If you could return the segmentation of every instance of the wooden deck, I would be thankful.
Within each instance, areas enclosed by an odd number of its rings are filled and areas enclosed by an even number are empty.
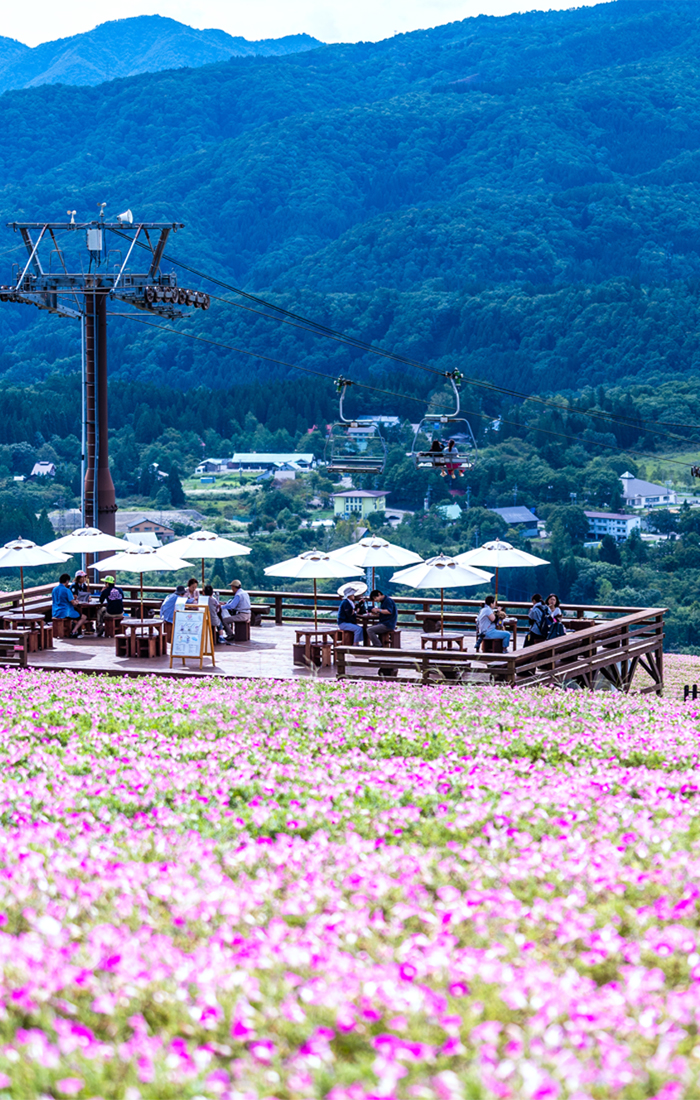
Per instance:
[[[215,646],[215,667],[206,658],[201,672],[196,659],[188,660],[186,669],[178,657],[170,670],[170,656],[146,659],[115,657],[115,640],[88,636],[78,640],[54,639],[54,649],[35,652],[29,656],[29,666],[68,671],[95,672],[116,675],[134,675],[165,674],[188,678],[217,676],[229,678],[302,679],[312,676],[334,679],[336,675],[335,666],[311,670],[293,664],[293,647],[296,629],[294,625],[277,625],[273,622],[264,622],[262,626],[251,628],[251,642]],[[420,632],[416,630],[411,638],[411,632],[404,631],[405,644],[420,648]]]
[[[427,597],[397,597],[401,650],[337,646],[337,665],[320,668],[294,664],[293,651],[297,629],[311,627],[312,593],[274,590],[249,593],[262,612],[262,625],[252,627],[250,642],[216,646],[214,665],[207,661],[202,671],[194,660],[184,665],[177,659],[171,671],[169,657],[139,658],[116,656],[114,640],[86,636],[79,640],[55,639],[53,648],[27,653],[30,666],[67,671],[84,671],[110,675],[245,678],[279,679],[384,678],[393,658],[396,669],[390,678],[414,682],[494,682],[512,686],[577,684],[588,689],[604,685],[621,692],[662,692],[664,676],[664,608],[638,608],[573,605],[566,610],[567,636],[523,649],[529,604],[511,600],[508,605],[510,616],[518,621],[517,650],[501,655],[474,652],[474,622],[478,601],[453,599],[445,602],[445,631],[463,635],[464,651],[441,652],[421,648],[421,641],[436,628],[436,599]],[[50,615],[50,585],[25,590],[26,608]],[[319,627],[334,628],[338,602],[337,595],[319,595]],[[0,664],[24,663],[22,636],[18,633],[8,640],[9,651]],[[19,591],[0,594],[0,612],[17,610],[21,599]],[[155,587],[146,591],[146,599],[156,611],[167,589]],[[125,601],[134,614],[137,593],[134,589]]]

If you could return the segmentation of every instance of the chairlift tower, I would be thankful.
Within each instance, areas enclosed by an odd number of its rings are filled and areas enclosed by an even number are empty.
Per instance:
[[[105,204],[101,202],[99,218],[88,222],[75,222],[76,211],[68,211],[70,222],[10,222],[7,226],[20,234],[28,254],[24,266],[14,264],[12,285],[0,285],[0,301],[33,305],[41,310],[81,321],[82,349],[82,523],[114,535],[117,504],[109,463],[108,359],[107,320],[109,302],[120,302],[147,313],[169,319],[183,317],[182,307],[209,308],[209,296],[201,292],[178,287],[175,273],[160,270],[164,252],[170,234],[184,227],[183,223],[134,222],[130,210],[120,215],[115,223],[104,219]],[[139,267],[136,256],[147,259]]]

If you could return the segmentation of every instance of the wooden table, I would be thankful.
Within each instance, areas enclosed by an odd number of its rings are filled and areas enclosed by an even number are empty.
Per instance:
[[[464,640],[469,636],[461,633],[454,633],[424,633],[420,635],[421,643],[421,649],[431,648],[433,650],[450,650],[454,647],[461,651],[464,651]]]
[[[164,622],[160,619],[145,619],[123,618],[122,623],[123,634],[115,636],[115,650],[116,656],[139,657],[158,657],[167,655],[167,643],[164,633]]]
[[[299,629],[295,631],[297,645],[303,644],[304,648],[306,661],[311,663],[312,657],[312,646],[318,646],[321,653],[321,666],[326,667],[331,666],[333,659],[333,649],[338,631],[337,625],[329,628]]]
[[[53,648],[53,638],[51,624],[46,623],[44,613],[26,611],[24,612],[6,612],[2,614],[2,626],[8,629],[21,629],[25,628],[29,630],[28,647],[30,652],[34,652],[38,649],[44,649]]]
[[[571,630],[575,632],[591,628],[595,626],[604,625],[602,621],[594,619],[577,618],[571,619],[566,619],[562,618],[561,621],[567,631]]]

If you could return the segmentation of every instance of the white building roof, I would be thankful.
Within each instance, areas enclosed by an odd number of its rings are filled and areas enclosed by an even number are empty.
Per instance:
[[[585,511],[586,517],[590,519],[598,519],[622,521],[631,521],[638,523],[640,518],[637,516],[631,516],[626,514],[616,513]]]
[[[272,465],[283,465],[287,463],[297,463],[312,464],[315,456],[311,453],[276,453],[236,452],[231,460],[234,464],[243,463],[247,464]]]

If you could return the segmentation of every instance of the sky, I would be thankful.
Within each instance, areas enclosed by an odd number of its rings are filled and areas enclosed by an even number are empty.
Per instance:
[[[65,5],[52,0],[36,0],[26,5],[5,0],[0,6],[0,36],[17,39],[30,46],[90,30],[98,23],[145,14],[161,14],[200,29],[215,28],[250,39],[273,38],[304,32],[326,42],[370,40],[374,41],[412,30],[431,27],[481,14],[504,15],[520,11],[562,9],[593,5],[601,0],[438,0],[277,0],[122,0],[114,0],[106,5],[95,5],[94,0],[69,0]]]

